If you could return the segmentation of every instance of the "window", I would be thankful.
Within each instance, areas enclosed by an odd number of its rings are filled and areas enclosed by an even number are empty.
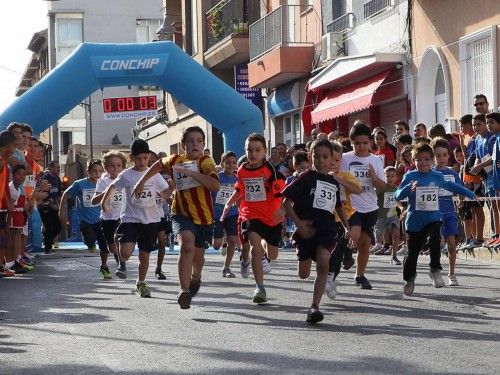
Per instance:
[[[162,21],[159,19],[141,19],[136,21],[136,25],[137,43],[144,43],[151,42],[158,39],[156,32],[160,26]]]
[[[301,121],[299,113],[295,113],[290,115],[283,118],[283,142],[289,147],[301,143]]]
[[[474,34],[460,38],[460,55],[462,102],[462,113],[475,113],[473,105],[473,97],[477,94],[484,94],[488,99],[490,105],[490,109],[493,108],[496,102],[496,82],[497,78],[496,65],[496,26],[493,26]]]
[[[301,0],[300,3],[301,7],[301,11],[306,11],[313,7],[313,0]]]
[[[63,60],[79,45],[83,42],[83,20],[80,15],[74,15],[72,16],[56,18],[56,64],[59,64]]]
[[[435,105],[435,122],[446,126],[446,96],[444,78],[443,70],[441,66],[440,66],[437,72],[436,78],[434,103]],[[447,129],[447,131],[451,131],[451,129]]]
[[[60,145],[60,151],[62,155],[66,155],[68,152],[69,145],[73,144],[72,143],[72,132],[70,131],[61,131],[60,134],[60,140],[61,138]]]

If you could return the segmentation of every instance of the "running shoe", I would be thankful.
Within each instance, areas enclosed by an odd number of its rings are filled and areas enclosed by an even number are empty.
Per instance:
[[[201,284],[201,280],[200,278],[196,279],[197,278],[191,278],[189,288],[191,295],[191,297],[194,297],[198,292],[200,288]]]
[[[267,302],[266,291],[264,287],[257,287],[254,291],[253,302],[259,304],[261,304]]]
[[[27,269],[17,262],[15,262],[15,264],[9,269],[12,271],[16,274],[25,274],[29,271]]]
[[[392,256],[390,261],[391,265],[397,265],[397,266],[401,265],[401,261],[395,256]]]
[[[165,280],[166,278],[165,274],[162,272],[161,268],[157,268],[155,271],[155,277],[159,280]]]
[[[473,239],[472,239],[467,247],[465,245],[463,249],[468,250],[473,250],[471,249],[477,248],[483,246],[483,240]]]
[[[464,243],[461,244],[461,245],[457,247],[457,251],[465,251],[467,246],[469,246],[469,245],[472,240],[472,238],[467,239]]]
[[[232,271],[228,268],[225,268],[222,273],[223,273],[223,277],[226,278],[235,278],[235,274],[231,272]]]
[[[327,282],[325,288],[325,293],[329,299],[333,300],[337,297],[338,291],[337,292],[337,287],[339,283],[337,279],[333,280],[327,280]]]
[[[445,283],[441,275],[441,273],[439,269],[434,269],[433,271],[431,268],[431,271],[429,273],[430,278],[432,279],[432,283],[435,288],[441,288],[445,286]]]
[[[400,249],[401,250],[397,251],[397,255],[398,255],[402,256],[407,255],[408,251],[408,248],[406,244],[403,244]]]
[[[383,255],[390,255],[392,254],[392,250],[389,248],[384,248],[384,250],[385,250]]]
[[[343,269],[345,270],[349,270],[355,263],[355,261],[353,257],[351,256],[352,257],[343,260]]]
[[[456,276],[454,275],[449,275],[448,278],[448,285],[451,286],[458,286],[459,284]]]
[[[116,276],[121,279],[126,279],[127,277],[127,270],[124,268],[118,268],[115,272],[115,276]]]
[[[239,263],[241,263],[241,274],[242,278],[247,278],[249,277],[251,272],[250,269],[250,261],[244,262],[243,260]]]
[[[34,266],[26,262],[21,259],[17,260],[17,261],[21,266],[25,268],[29,271],[32,271],[34,268]]]
[[[500,238],[497,238],[492,241],[491,242],[489,245],[489,247],[493,247],[494,248],[499,245],[500,245]]]
[[[307,322],[311,324],[315,324],[322,321],[324,317],[323,313],[322,313],[316,305],[313,305],[309,308],[307,316],[306,321]]]
[[[382,244],[378,243],[377,243],[375,245],[370,248],[370,253],[373,254],[374,254],[385,247]]]
[[[96,247],[97,246],[93,245],[89,247],[88,246],[88,251],[91,253],[95,253],[96,251]]]
[[[190,290],[184,289],[180,291],[177,297],[177,301],[181,309],[189,309],[190,307],[191,299],[192,299]]]
[[[366,277],[363,275],[364,276],[359,276],[355,278],[355,282],[356,286],[360,286],[362,290],[363,289],[370,290],[372,289],[372,286]]]
[[[413,279],[412,281],[406,281],[404,282],[403,291],[406,296],[410,296],[413,294],[414,290],[415,283]]]
[[[262,257],[262,263],[263,273],[266,274],[270,273],[272,271],[271,266],[269,261],[266,257]]]
[[[108,266],[101,266],[100,269],[101,274],[102,274],[104,279],[106,280],[108,279],[112,279],[112,274],[109,269]]]
[[[140,295],[140,297],[145,298],[151,298],[151,294],[150,291],[145,282],[141,282],[141,283],[136,284],[136,290]]]
[[[384,247],[381,247],[381,248],[372,254],[377,255],[385,255],[385,251],[386,251]]]
[[[0,277],[11,277],[15,275],[15,272],[9,269],[3,265],[0,265]]]

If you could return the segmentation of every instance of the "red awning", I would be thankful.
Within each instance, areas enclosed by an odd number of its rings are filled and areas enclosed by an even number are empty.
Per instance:
[[[394,95],[394,85],[401,86],[400,82],[395,82],[387,83],[388,88],[384,82],[394,70],[390,69],[377,74],[364,80],[360,81],[339,89],[330,91],[311,113],[311,120],[312,124],[317,124],[322,122],[328,120],[366,109],[378,102]]]

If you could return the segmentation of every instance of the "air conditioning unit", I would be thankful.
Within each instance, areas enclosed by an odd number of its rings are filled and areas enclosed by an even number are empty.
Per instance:
[[[329,32],[322,36],[322,50],[321,57],[322,61],[328,61],[336,59],[338,57],[344,56],[344,49],[343,34],[335,32]]]

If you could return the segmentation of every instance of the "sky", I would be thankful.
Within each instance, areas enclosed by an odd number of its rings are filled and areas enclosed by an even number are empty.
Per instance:
[[[1,0],[0,9],[0,113],[15,100],[15,92],[27,64],[32,54],[27,47],[34,33],[47,28],[48,23],[47,12],[47,1],[37,0]]]

